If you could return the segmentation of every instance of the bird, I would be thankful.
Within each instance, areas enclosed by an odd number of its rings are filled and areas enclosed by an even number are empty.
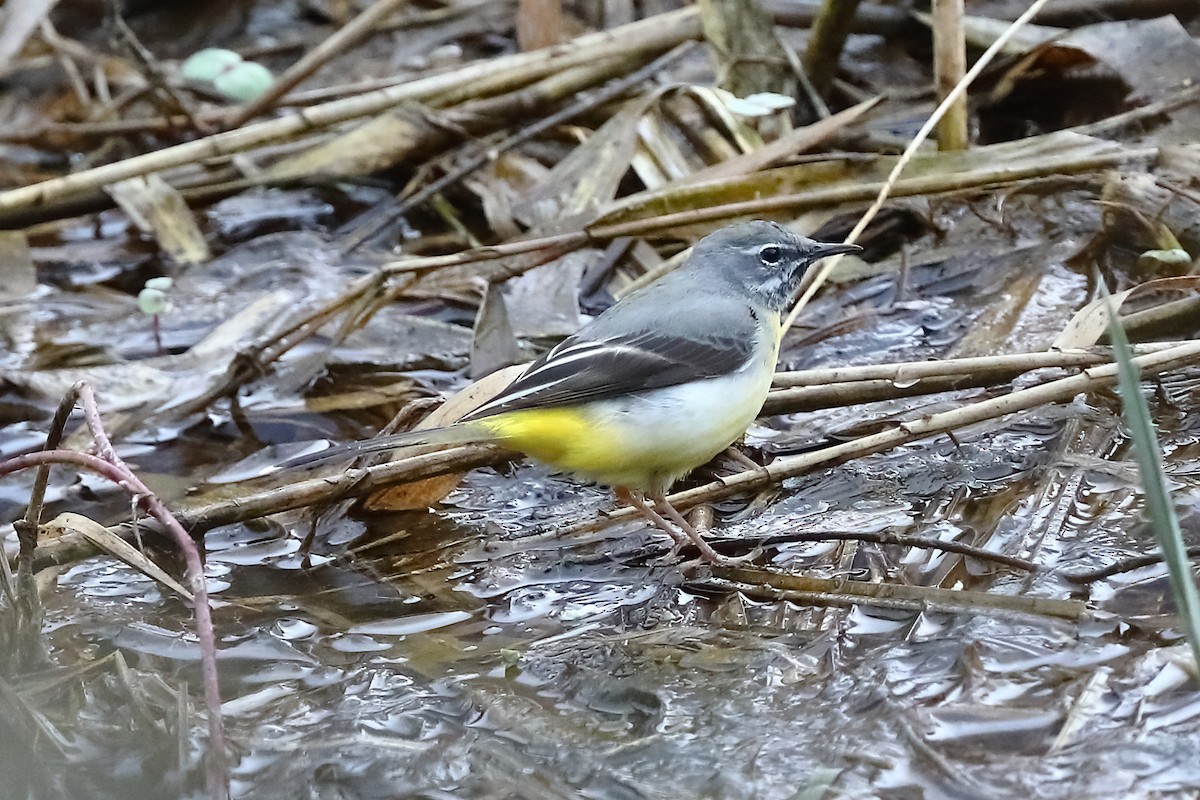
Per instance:
[[[709,564],[738,562],[717,552],[665,498],[673,483],[719,454],[741,437],[760,412],[772,381],[785,326],[783,321],[812,265],[825,257],[862,250],[855,244],[820,242],[794,233],[773,222],[753,220],[722,227],[699,240],[681,267],[623,298],[533,362],[499,394],[447,427],[387,435],[338,447],[302,459],[307,463],[416,446],[492,442],[588,480],[611,487],[617,496],[681,545],[691,542]]]

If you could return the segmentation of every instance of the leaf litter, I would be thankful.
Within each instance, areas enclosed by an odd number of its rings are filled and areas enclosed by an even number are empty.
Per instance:
[[[15,4],[42,18],[5,50],[0,137],[0,212],[13,271],[3,307],[4,453],[36,450],[61,396],[81,379],[93,384],[118,450],[205,544],[235,795],[492,796],[820,796],[920,796],[1159,797],[1196,790],[1199,701],[1163,566],[1155,562],[1081,583],[1070,579],[1154,550],[1105,349],[1093,269],[1122,295],[1120,313],[1144,360],[1193,344],[1200,162],[1194,147],[1197,15],[1184,3],[1151,20],[1129,1],[1102,21],[1058,12],[1013,42],[970,93],[977,143],[964,153],[921,151],[864,237],[865,260],[848,263],[805,308],[783,346],[782,371],[1030,355],[1025,365],[971,361],[954,375],[856,379],[821,404],[777,389],[738,457],[723,456],[682,485],[717,546],[738,554],[764,544],[758,571],[691,577],[666,560],[667,542],[613,508],[609,493],[500,453],[468,449],[335,473],[214,482],[311,440],[367,437],[407,407],[462,390],[473,376],[538,352],[649,273],[669,269],[695,238],[734,216],[771,216],[830,240],[848,232],[931,107],[925,23],[882,18],[893,9],[862,3],[822,112],[800,85],[791,108],[767,85],[725,98],[729,65],[694,47],[646,81],[500,150],[490,150],[614,77],[629,74],[706,28],[695,8],[622,18],[618,3],[569,6],[554,48],[516,53],[511,2],[398,6],[376,32],[348,46],[264,113],[222,133],[244,110],[189,86],[153,87],[202,46],[225,46],[279,74],[335,31],[345,4],[250,4],[189,19],[152,7],[127,21],[157,62],[145,62],[39,3]],[[41,587],[40,661],[0,660],[0,776],[28,797],[179,795],[199,790],[205,742],[191,610],[148,574],[182,575],[177,555],[148,521],[131,528],[128,498],[61,467],[51,473],[33,583]],[[1151,382],[1151,404],[1186,545],[1192,542],[1199,440],[1190,421],[1199,355],[1187,351]],[[964,410],[1072,376],[1065,397],[976,418]],[[989,45],[1016,3],[972,3],[971,48]],[[135,296],[157,276],[174,278],[160,323],[162,354]],[[772,2],[782,56],[805,52],[808,26]],[[948,433],[855,452],[853,443],[945,419]],[[7,522],[22,517],[33,483],[21,474],[0,483]],[[0,637],[21,642],[22,599],[0,593]],[[791,472],[795,459],[843,444],[847,457]],[[460,174],[422,202],[404,205],[440,177]],[[747,459],[781,475],[761,482]]]

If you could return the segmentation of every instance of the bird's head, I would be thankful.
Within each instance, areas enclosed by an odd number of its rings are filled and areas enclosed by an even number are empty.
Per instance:
[[[791,305],[809,267],[820,259],[838,254],[861,251],[861,247],[853,244],[820,242],[792,233],[776,223],[757,220],[727,226],[703,238],[695,245],[688,261],[688,267],[706,274],[702,279],[724,281],[734,290],[744,294],[772,310],[782,311]]]

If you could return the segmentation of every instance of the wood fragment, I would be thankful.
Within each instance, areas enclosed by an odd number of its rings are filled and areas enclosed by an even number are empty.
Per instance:
[[[963,78],[966,70],[964,22],[964,0],[932,0],[935,90],[939,102],[944,101]],[[939,150],[965,150],[969,145],[967,99],[963,93],[950,103],[936,129]]]
[[[824,600],[841,605],[864,604],[868,605],[897,600],[916,605],[900,605],[916,610],[928,606],[943,609],[954,608],[967,611],[998,611],[1056,617],[1075,620],[1083,619],[1088,613],[1087,604],[1074,600],[1000,594],[888,583],[875,583],[839,578],[825,578],[749,568],[713,566],[713,576],[738,585],[742,591],[765,592],[765,596],[808,602]]]
[[[805,70],[817,91],[823,96],[828,95],[845,42],[851,30],[860,0],[823,0],[820,12],[814,22],[808,46],[802,59]]]

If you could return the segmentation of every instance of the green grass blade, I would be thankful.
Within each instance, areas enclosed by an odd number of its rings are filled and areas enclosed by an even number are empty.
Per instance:
[[[1130,433],[1138,463],[1146,500],[1149,521],[1163,553],[1183,630],[1190,644],[1195,662],[1200,667],[1200,598],[1171,497],[1166,485],[1161,450],[1145,397],[1142,392],[1139,372],[1115,307],[1109,303],[1109,334],[1119,371],[1119,388],[1124,414]],[[1109,296],[1102,280],[1098,282],[1104,297]]]

